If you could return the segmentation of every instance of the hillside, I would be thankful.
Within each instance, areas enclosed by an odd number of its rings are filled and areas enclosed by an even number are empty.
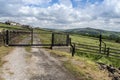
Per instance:
[[[120,32],[110,31],[103,30],[99,29],[89,28],[75,28],[77,29],[72,29],[64,30],[65,32],[72,33],[82,34],[87,35],[100,35],[98,34],[102,33],[102,35],[106,36],[115,35],[120,37]]]
[[[27,28],[19,26],[9,25],[2,23],[0,23],[0,32],[3,30],[26,30]]]

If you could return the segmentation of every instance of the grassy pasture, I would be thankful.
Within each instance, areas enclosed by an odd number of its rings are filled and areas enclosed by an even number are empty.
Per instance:
[[[72,38],[72,42],[85,44],[89,44],[95,46],[99,46],[99,38],[90,37],[78,35],[75,34],[70,36]],[[102,40],[106,43],[107,47],[113,48],[120,49],[120,44],[113,41],[105,40],[104,39]]]
[[[120,59],[119,59],[112,57],[106,57],[106,55],[100,54],[99,53],[97,50],[93,51],[97,53],[94,53],[85,51],[84,50],[87,50],[92,51],[90,49],[86,49],[80,48],[80,50],[76,50],[76,55],[80,57],[88,58],[88,59],[96,62],[100,62],[110,65],[110,64],[116,67],[120,67],[120,62],[119,61]],[[89,37],[75,34],[71,34],[70,36],[72,40],[72,43],[84,44],[88,45],[97,46],[99,47],[99,38]],[[39,36],[42,43],[50,43],[51,39],[51,32],[50,32],[43,30],[39,30],[40,33],[50,33],[48,34],[40,34],[40,36]],[[116,43],[115,42],[110,40],[111,41],[107,40],[104,40],[104,39],[102,40],[106,43],[107,47],[111,48],[120,49],[120,44]],[[93,49],[98,49],[98,50],[100,49],[96,47],[96,48]],[[103,46],[101,47],[105,47],[104,46],[102,43]],[[83,51],[82,53],[81,51],[82,49]]]
[[[97,62],[101,62],[106,64],[115,66],[116,67],[120,67],[120,62],[119,61],[120,59],[112,57],[106,57],[106,56],[102,54],[103,55],[99,55],[99,54],[96,50],[96,53],[88,52],[86,51],[89,50],[90,52],[90,49],[88,49],[85,51],[82,52],[80,51],[85,49],[81,48],[78,50],[76,50],[76,55],[80,56],[81,57],[85,57],[89,58],[89,59],[94,61]],[[78,35],[73,34],[75,35],[71,35],[72,41],[73,42],[77,43],[86,44],[87,46],[87,44],[95,46],[98,46],[99,48],[99,39],[97,38],[90,37]],[[114,41],[102,40],[106,43],[107,47],[118,49],[120,50],[120,44],[114,42]],[[119,53],[118,51],[119,54],[116,54],[120,56],[120,51]]]
[[[35,30],[35,32],[38,32],[38,37],[39,35],[40,40],[42,43],[43,44],[51,44],[51,42],[52,32],[40,29],[39,30]]]
[[[16,30],[25,29],[19,26],[15,26],[3,24],[0,23],[0,31],[4,30],[2,29],[12,30]]]

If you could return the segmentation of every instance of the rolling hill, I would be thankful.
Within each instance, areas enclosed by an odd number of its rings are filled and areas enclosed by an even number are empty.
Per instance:
[[[86,28],[80,28],[72,29],[64,30],[64,32],[73,33],[81,34],[88,35],[99,35],[100,33],[105,36],[115,35],[120,37],[120,32],[110,31],[103,30],[99,29],[89,28],[90,27]]]
[[[79,34],[80,35],[94,37],[99,38],[100,32],[102,34],[102,38],[105,39],[109,40],[113,40],[118,43],[120,43],[120,32],[110,31],[98,29],[90,28],[79,28],[75,29],[71,29],[65,30],[63,31],[68,33],[75,34]]]

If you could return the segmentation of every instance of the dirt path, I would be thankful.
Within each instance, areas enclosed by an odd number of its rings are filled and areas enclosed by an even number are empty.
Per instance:
[[[65,69],[57,59],[51,56],[50,55],[48,52],[43,49],[39,47],[32,47],[32,51],[30,53],[26,52],[24,48],[22,47],[16,47],[10,54],[6,56],[4,60],[7,61],[4,65],[3,68],[3,72],[2,77],[6,80],[75,80],[73,76]],[[39,41],[39,40],[35,35],[34,42],[34,43],[38,43]]]
[[[27,72],[27,68],[28,66],[25,59],[26,53],[25,49],[24,48],[20,48],[18,47],[16,48],[8,55],[3,59],[6,61],[8,61],[4,64],[3,68],[3,72],[2,77],[6,80],[27,80],[28,77]]]
[[[38,79],[43,80],[75,80],[71,77],[70,73],[69,75],[68,73],[62,66],[59,61],[49,55],[50,54],[43,49],[35,48],[31,48],[33,49],[32,56],[30,63],[30,70],[29,70],[31,74],[31,76],[30,80],[40,80]]]
[[[9,53],[10,54],[6,56],[2,59],[6,62],[3,66],[2,69],[2,74],[0,76],[2,76],[3,80],[28,80],[28,76],[27,69],[29,65],[27,64],[26,59],[28,52],[27,53],[24,47],[16,47],[13,51]],[[20,43],[25,43],[29,42],[30,38],[27,38],[25,39]]]

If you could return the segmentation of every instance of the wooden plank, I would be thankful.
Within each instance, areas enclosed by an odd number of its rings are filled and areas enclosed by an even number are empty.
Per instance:
[[[111,48],[109,49],[112,51],[119,51],[120,53],[120,50],[119,49]]]
[[[81,48],[90,50],[94,50],[98,51],[100,49],[95,49],[87,47],[76,47],[76,49],[80,49]]]
[[[109,55],[115,57],[117,58],[120,58],[120,56],[112,54]]]
[[[75,49],[77,50],[86,52],[97,53],[99,52],[99,50],[97,51],[91,50],[79,49]]]
[[[95,47],[99,48],[99,46],[95,46],[91,45],[82,44],[74,43],[77,45],[86,46],[93,47],[97,48]]]
[[[110,53],[116,54],[120,54],[120,52],[114,51],[110,51]]]

